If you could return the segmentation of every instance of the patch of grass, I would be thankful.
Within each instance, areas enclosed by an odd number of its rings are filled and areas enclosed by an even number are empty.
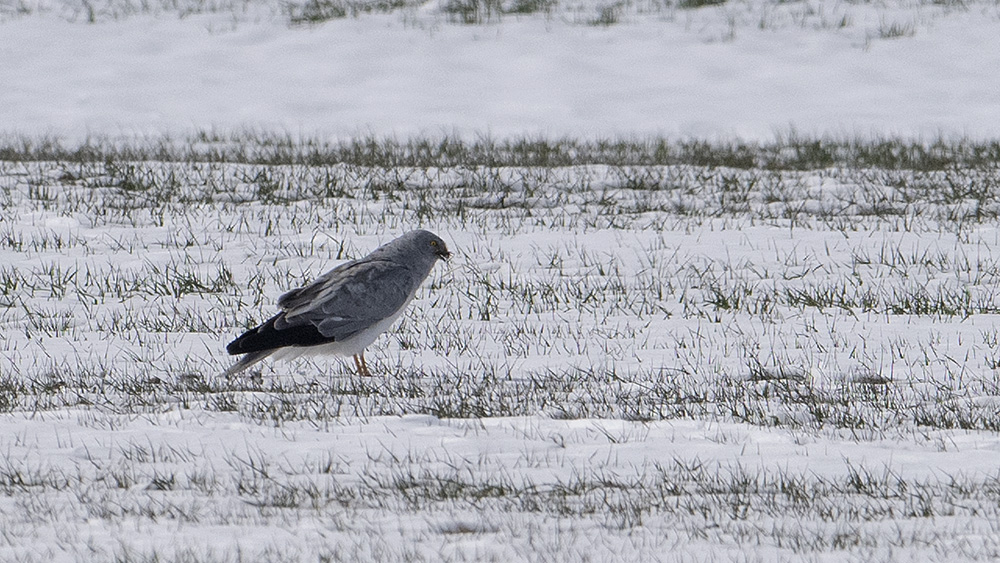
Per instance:
[[[500,21],[504,15],[528,15],[538,13],[550,13],[557,5],[557,0],[448,0],[441,5],[441,10],[450,21],[470,25],[482,24]]]
[[[502,0],[447,0],[441,7],[442,12],[447,15],[450,20],[469,25],[488,23],[496,20],[504,13]]]
[[[725,4],[727,0],[677,0],[677,7],[683,9],[695,9],[710,6],[716,6]]]
[[[358,17],[365,14],[378,13],[390,13],[415,5],[407,0],[308,0],[302,4],[292,3],[285,4],[283,8],[290,23],[294,25],[319,24],[330,20],[351,17]]]
[[[907,37],[912,37],[916,33],[915,25],[911,22],[901,23],[903,22],[887,22],[883,20],[880,24],[878,30],[878,37],[881,39],[895,39]]]
[[[103,0],[60,0],[52,3],[26,2],[19,0],[15,2],[0,3],[0,16],[24,16],[52,12],[69,21],[90,24],[124,20],[132,17],[144,15],[149,16],[174,15],[181,18],[201,14],[224,14],[232,17],[233,21],[242,21],[248,14],[266,7],[268,3],[260,0]]]
[[[508,4],[504,6],[504,13],[515,15],[525,15],[541,13],[547,14],[553,11],[558,4],[557,0],[513,0]]]
[[[936,139],[928,142],[899,139],[813,139],[793,133],[768,142],[673,140],[664,138],[583,140],[526,138],[497,141],[492,139],[464,140],[456,137],[416,138],[404,140],[368,138],[334,143],[319,140],[255,132],[224,133],[204,132],[179,142],[167,137],[135,143],[93,139],[69,147],[57,138],[0,137],[0,161],[19,162],[59,161],[67,165],[101,162],[123,163],[121,169],[108,169],[108,178],[124,187],[154,187],[170,181],[170,177],[152,178],[137,164],[126,164],[143,161],[316,166],[343,164],[387,168],[410,167],[559,167],[601,164],[620,166],[670,166],[685,165],[741,169],[788,170],[817,170],[838,167],[896,170],[940,171],[958,168],[985,168],[1000,160],[1000,141],[961,139]]]

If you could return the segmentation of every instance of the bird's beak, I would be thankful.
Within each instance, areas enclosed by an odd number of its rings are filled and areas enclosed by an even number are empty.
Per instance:
[[[450,260],[451,254],[451,253],[445,249],[441,249],[436,253],[438,257],[446,261]]]

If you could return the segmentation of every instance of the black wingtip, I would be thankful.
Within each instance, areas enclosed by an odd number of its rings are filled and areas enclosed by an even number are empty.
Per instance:
[[[294,346],[307,347],[331,342],[335,340],[322,335],[314,325],[310,324],[291,326],[280,329],[275,329],[275,322],[284,316],[284,313],[280,313],[261,325],[244,333],[227,345],[226,350],[229,355],[236,355],[275,350],[283,347]]]
[[[226,350],[229,355],[238,355],[246,352],[242,351],[241,341],[246,338],[248,333],[244,333],[244,334],[228,344],[226,347]]]

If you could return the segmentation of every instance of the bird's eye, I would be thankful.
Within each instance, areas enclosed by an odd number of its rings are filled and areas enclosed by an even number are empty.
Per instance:
[[[439,246],[438,245],[437,241],[431,241],[430,244],[431,246],[435,247]]]

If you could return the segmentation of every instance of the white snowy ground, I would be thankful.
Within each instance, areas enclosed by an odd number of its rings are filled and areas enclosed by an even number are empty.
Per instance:
[[[505,15],[483,25],[457,25],[433,2],[387,14],[369,14],[307,26],[290,26],[288,14],[307,2],[135,2],[131,0],[1,0],[0,13],[0,127],[7,131],[42,132],[71,136],[181,133],[215,126],[224,130],[251,127],[315,136],[448,134],[510,136],[534,135],[590,137],[649,135],[767,139],[792,127],[803,133],[922,136],[951,135],[995,137],[1000,117],[1000,11],[994,1],[924,2],[916,0],[865,2],[733,0],[715,8],[681,9],[671,2],[565,2],[546,14]],[[590,24],[609,6],[620,22],[606,26]]]
[[[559,169],[424,169],[141,163],[44,163],[0,164],[0,187],[7,200],[0,224],[3,370],[0,374],[0,559],[26,561],[577,560],[992,560],[1000,551],[1000,382],[997,375],[1000,254],[996,218],[995,171],[922,173],[835,169],[801,173],[697,168],[574,167]],[[436,271],[399,325],[368,352],[377,377],[353,377],[340,360],[272,364],[239,380],[222,379],[227,339],[271,313],[277,294],[419,223],[448,239],[457,256]],[[978,206],[970,193],[949,201],[940,184],[995,190]]]
[[[953,175],[827,170],[800,174],[713,169],[403,170],[143,163],[2,163],[0,167],[0,561],[588,560],[767,561],[993,560],[1000,556],[1000,391],[998,343],[1000,233],[995,218],[995,170]],[[0,125],[8,133],[127,137],[246,127],[323,136],[437,134],[624,136],[655,134],[766,138],[791,126],[802,132],[996,137],[1000,120],[1000,22],[995,4],[747,2],[695,10],[624,4],[617,24],[593,27],[600,4],[562,5],[552,13],[471,26],[450,23],[433,5],[306,26],[288,26],[278,6],[249,3],[184,16],[169,6],[2,0],[0,8]],[[361,381],[336,360],[278,364],[242,381],[221,380],[226,341],[271,312],[280,292],[419,223],[452,243],[457,258],[435,273],[402,322],[368,354],[380,376]],[[651,180],[645,189],[629,187],[628,177]],[[982,210],[975,190],[992,194]],[[954,181],[952,198],[936,191]]]

